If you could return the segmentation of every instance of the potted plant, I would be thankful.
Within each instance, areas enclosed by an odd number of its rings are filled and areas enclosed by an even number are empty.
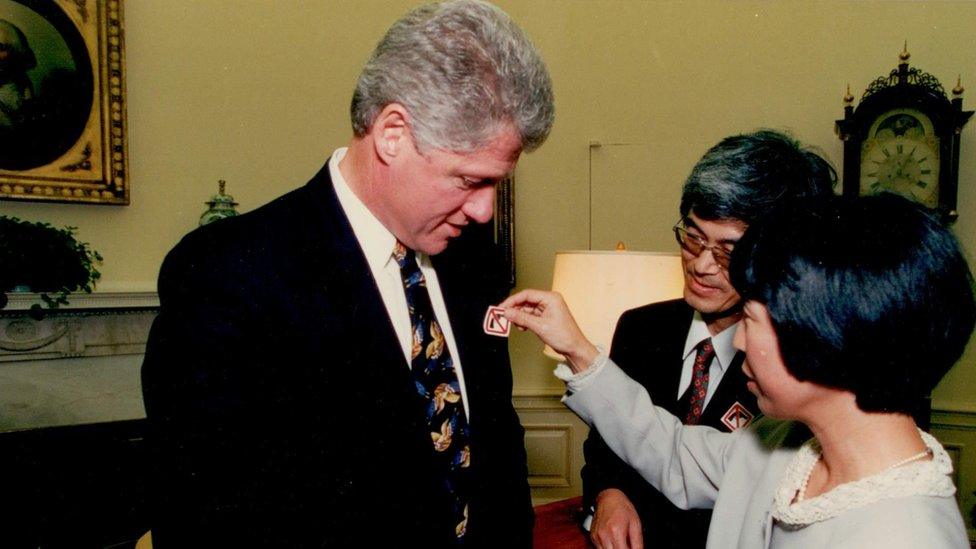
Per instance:
[[[0,215],[0,293],[0,309],[7,305],[7,292],[22,290],[36,292],[47,307],[53,309],[68,303],[68,295],[73,292],[91,292],[100,275],[94,264],[103,260],[98,252],[91,249],[88,243],[78,241],[75,237],[76,227],[56,228],[47,223],[24,221],[14,217]],[[41,312],[40,305],[36,303],[31,309],[36,314]]]

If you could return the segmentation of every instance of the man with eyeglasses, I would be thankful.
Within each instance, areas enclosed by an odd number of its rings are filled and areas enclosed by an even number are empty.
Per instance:
[[[685,280],[683,299],[648,305],[625,312],[619,319],[609,356],[631,377],[646,387],[654,402],[690,424],[708,425],[727,433],[745,427],[760,414],[754,396],[746,390],[741,364],[744,356],[731,346],[735,328],[741,317],[740,297],[730,283],[727,271],[733,247],[751,223],[782,203],[831,193],[836,173],[824,159],[781,132],[765,130],[726,138],[709,150],[694,167],[683,188],[680,206],[680,219],[673,229],[681,254]],[[705,545],[711,510],[679,510],[609,449],[596,429],[592,429],[584,447],[586,463],[582,471],[585,508],[594,511],[583,523],[589,526],[591,538],[598,547],[629,548],[641,547],[694,549]]]

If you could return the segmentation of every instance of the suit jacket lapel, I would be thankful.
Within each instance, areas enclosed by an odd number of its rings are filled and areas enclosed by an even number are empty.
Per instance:
[[[384,401],[378,404],[389,405],[396,415],[390,418],[393,423],[406,418],[412,427],[427,436],[424,421],[424,412],[415,391],[415,387],[393,326],[365,257],[332,186],[327,164],[308,184],[314,207],[320,213],[317,226],[311,227],[313,245],[309,253],[310,259],[314,261],[326,290],[315,297],[320,301],[309,305],[339,316],[342,326],[338,328],[346,337],[328,339],[344,341],[355,348],[341,351],[356,357],[351,361],[357,370],[356,375],[366,389],[383,396]]]
[[[463,266],[444,260],[444,256],[432,256],[432,262],[436,271],[447,311],[458,354],[457,359],[461,365],[461,369],[464,380],[469,411],[475,415],[478,394],[483,394],[482,388],[481,369],[476,366],[483,351],[480,344],[478,333],[472,332],[470,324],[472,320],[472,308],[477,306],[479,299],[472,290],[472,285],[477,281],[466,279],[463,274]]]
[[[676,404],[679,396],[676,391],[680,381],[682,369],[684,345],[693,314],[693,310],[681,299],[678,305],[679,313],[673,317],[669,317],[663,329],[665,332],[661,340],[664,344],[661,349],[660,364],[667,366],[659,368],[662,379],[660,386],[668,391],[666,398],[668,402]]]
[[[501,301],[507,292],[507,287],[500,280],[491,242],[486,240],[491,234],[477,231],[477,227],[468,229],[459,239],[452,242],[446,251],[431,258],[436,270],[456,343],[470,411],[473,443],[484,429],[486,421],[497,421],[505,415],[500,413],[501,407],[510,406],[511,390],[511,371],[508,358],[508,338],[487,335],[483,330],[482,324],[488,307]]]

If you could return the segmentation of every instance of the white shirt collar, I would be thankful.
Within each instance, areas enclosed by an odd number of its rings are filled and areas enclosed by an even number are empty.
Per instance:
[[[706,338],[711,337],[715,355],[723,372],[726,370],[735,355],[736,351],[733,345],[733,338],[738,322],[713,336],[709,332],[707,326],[700,313],[695,311],[685,344],[682,357],[686,358],[693,352],[700,342]]]
[[[397,239],[375,216],[351,189],[339,169],[339,163],[344,157],[348,149],[344,147],[335,150],[329,161],[329,168],[332,181],[338,200],[348,219],[372,271],[377,272],[383,270],[392,259],[392,253]]]

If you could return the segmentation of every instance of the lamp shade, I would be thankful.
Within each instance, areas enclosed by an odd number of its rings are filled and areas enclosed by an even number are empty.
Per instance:
[[[627,251],[564,251],[556,253],[552,289],[562,295],[585,336],[592,342],[608,350],[618,318],[626,310],[643,305],[683,297],[684,282],[680,254]],[[562,356],[546,346],[544,353],[555,360],[563,360]]]

